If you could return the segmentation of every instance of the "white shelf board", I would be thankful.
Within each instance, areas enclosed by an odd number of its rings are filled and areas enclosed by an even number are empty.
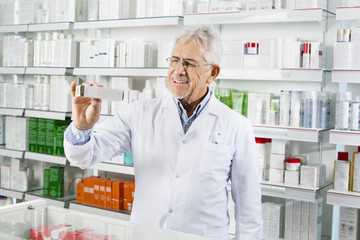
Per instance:
[[[56,112],[48,111],[34,110],[30,110],[26,109],[25,112],[24,116],[27,117],[43,118],[48,119],[61,120],[65,120],[66,117],[71,117],[71,112]]]
[[[23,116],[24,112],[24,109],[20,108],[0,108],[0,115],[17,116]]]
[[[335,69],[333,70],[332,71],[332,82],[341,83],[360,83],[360,70],[341,70]]]
[[[75,22],[74,25],[74,29],[86,29],[113,28],[135,27],[154,26],[161,26],[178,25],[182,24],[182,17],[176,16],[170,16],[168,17],[164,17],[142,18],[134,18],[126,19],[108,20],[97,21]]]
[[[336,10],[336,20],[360,20],[360,6],[355,6],[357,7],[337,7]]]
[[[252,11],[232,12],[228,13],[224,12],[220,13],[212,13],[190,14],[184,14],[184,25],[209,24],[230,24],[253,23],[260,23],[283,22],[320,22],[324,20],[325,11],[319,8],[314,9],[299,9],[289,10],[285,9],[279,10],[270,10]]]
[[[26,159],[29,159],[44,162],[53,163],[62,165],[66,165],[66,158],[64,157],[53,155],[44,154],[31,152],[26,151],[24,155],[25,160]]]
[[[253,125],[253,129],[254,131],[255,137],[266,138],[282,139],[286,140],[295,141],[314,142],[318,142],[319,138],[319,132],[323,130],[321,129],[300,128],[290,127],[279,126],[265,125]]]
[[[113,76],[166,76],[169,69],[165,68],[90,68],[82,67],[80,68],[74,68],[74,70],[73,74],[76,75],[94,75]]]
[[[22,24],[18,25],[1,25],[0,28],[0,33],[8,33],[12,32],[10,33],[17,32],[24,32],[28,31],[28,25],[26,24]]]
[[[130,219],[130,215],[128,214],[123,213],[105,209],[103,209],[93,206],[95,207],[79,204],[75,202],[70,202],[70,204],[69,209],[87,213],[92,214],[99,215],[107,217],[110,217],[122,220],[129,221]]]
[[[102,171],[107,171],[117,173],[125,174],[130,175],[134,175],[134,169],[132,166],[128,166],[124,165],[110,163],[102,162],[103,163],[99,163],[90,167],[92,169],[96,169]]]
[[[333,144],[350,145],[354,146],[358,146],[360,142],[360,131],[347,131],[335,130],[331,130],[329,136],[329,143]]]
[[[314,202],[316,199],[316,193],[319,189],[308,188],[299,186],[286,184],[282,183],[271,183],[266,181],[262,181],[261,184],[261,188],[262,194],[263,196],[267,196],[290,199],[307,201]]]
[[[354,192],[344,192],[333,190],[329,190],[327,193],[327,204],[336,205],[354,208],[360,208],[360,193]]]
[[[28,31],[30,31],[28,32],[49,31],[68,30],[72,28],[73,24],[72,22],[58,22],[54,23],[50,23],[34,24],[29,24]]]
[[[24,74],[25,72],[25,67],[0,67],[0,74]]]
[[[63,208],[65,207],[66,203],[65,201],[64,201],[53,199],[48,198],[34,195],[26,193],[25,194],[25,201],[29,201],[33,200],[42,199],[46,201],[48,206],[50,206],[49,205],[58,207]]]
[[[0,195],[9,197],[19,199],[23,199],[23,197],[24,193],[22,192],[16,191],[9,189],[0,188]]]
[[[12,157],[17,158],[23,158],[24,152],[25,151],[17,150],[9,149],[2,147],[0,147],[0,156]]]
[[[250,69],[234,70],[226,69],[222,70],[217,79],[234,80],[269,80],[274,81],[272,80],[285,81],[291,81],[322,82],[323,78],[323,69],[306,69],[285,68],[281,69]]]
[[[35,74],[42,75],[61,75],[72,74],[72,68],[60,67],[27,67],[25,71],[25,74],[32,74],[37,75]]]

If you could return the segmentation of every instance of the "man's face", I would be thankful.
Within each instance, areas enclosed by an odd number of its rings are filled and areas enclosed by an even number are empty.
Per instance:
[[[177,42],[174,47],[172,54],[171,61],[179,64],[175,67],[170,63],[169,67],[167,84],[173,96],[179,99],[183,99],[189,103],[191,103],[199,99],[205,95],[207,91],[207,84],[211,83],[212,79],[211,74],[211,67],[203,65],[208,65],[207,64],[204,58],[204,54],[205,50],[201,47],[196,44],[191,40],[184,42]],[[183,61],[186,61],[188,67],[184,70]]]

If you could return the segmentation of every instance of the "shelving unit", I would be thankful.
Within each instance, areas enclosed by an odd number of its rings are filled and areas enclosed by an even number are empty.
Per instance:
[[[72,75],[73,69],[74,68],[58,67],[26,67],[25,74],[42,75]]]
[[[112,163],[102,162],[103,163],[99,163],[90,167],[92,169],[96,169],[101,171],[105,171],[117,173],[129,175],[134,175],[134,168],[131,166],[116,164]]]
[[[166,26],[183,25],[183,17],[179,16],[165,16],[163,17],[140,18],[132,18],[124,19],[110,20],[94,21],[74,22],[74,29],[92,29],[113,28],[122,28],[135,27],[158,26]]]
[[[24,152],[25,151],[17,150],[9,149],[5,148],[5,145],[0,145],[1,146],[0,149],[0,155],[3,156],[14,158],[23,158]]]
[[[168,69],[166,68],[94,68],[82,67],[80,68],[74,68],[73,74],[76,75],[92,75],[113,76],[127,76],[125,77],[134,76],[147,76],[151,77],[162,76],[166,76],[167,74]]]
[[[329,143],[333,144],[337,144],[354,146],[358,146],[360,143],[360,132],[333,130],[331,130],[329,136]]]
[[[313,9],[298,9],[290,10],[286,9],[276,10],[249,11],[238,12],[222,13],[213,13],[191,14],[184,14],[184,25],[205,24],[239,24],[258,23],[293,22],[318,22],[322,24],[326,21],[326,15],[329,14],[334,15],[334,13],[318,8]]]
[[[0,67],[0,74],[24,74],[25,72],[25,67]]]
[[[68,117],[71,117],[71,112],[60,112],[46,111],[36,110],[26,109],[25,112],[24,116],[26,117],[41,118],[59,120],[64,120]]]
[[[87,213],[98,215],[102,216],[115,218],[117,219],[126,220],[126,221],[130,220],[130,213],[125,211],[120,211],[122,210],[117,211],[103,208],[99,208],[99,207],[82,204],[75,202],[77,201],[71,201],[70,204],[69,209]]]
[[[24,154],[24,158],[27,159],[38,161],[51,163],[63,165],[66,165],[66,157],[59,156],[53,155],[44,154],[40,153],[30,152],[26,151]]]
[[[337,83],[360,83],[360,70],[332,70],[332,82]]]
[[[336,20],[359,20],[360,18],[360,6],[356,6],[358,7],[337,7],[336,10]]]
[[[0,194],[1,196],[5,196],[18,199],[23,199],[24,193],[24,192],[17,191],[15,190],[0,188]]]
[[[291,185],[283,183],[271,183],[267,181],[262,181],[261,184],[262,195],[265,196],[269,196],[274,197],[291,199],[298,200],[314,202],[316,200],[318,192],[319,191],[323,189],[328,188],[331,184],[329,183],[319,188],[311,188],[303,187],[299,185]]]
[[[295,141],[312,142],[317,142],[319,141],[320,133],[321,133],[328,130],[320,129],[301,128],[289,127],[280,126],[264,125],[253,125],[254,133],[256,137],[265,138],[273,138],[287,140]]]
[[[42,195],[43,190],[41,189],[37,190],[31,191],[26,192],[24,197],[25,201],[35,200],[40,199],[46,200],[47,204],[63,208],[65,207],[66,209],[69,205],[69,202],[75,199],[76,199],[76,195],[67,194],[66,190],[63,192],[65,192],[64,197],[60,198],[52,198],[45,196]]]
[[[34,24],[29,24],[28,27],[28,31],[30,32],[49,31],[50,31],[69,30],[73,28],[73,22],[56,22],[52,23],[48,23]]]
[[[20,108],[0,108],[0,111],[1,115],[14,116],[20,116],[20,117],[24,115],[24,109]]]
[[[0,33],[17,32],[27,32],[28,30],[28,24],[20,24],[18,25],[0,25]]]
[[[355,208],[359,208],[360,210],[360,193],[354,192],[344,192],[333,190],[329,190],[327,193],[327,204],[342,206],[347,207]]]
[[[222,70],[218,78],[218,79],[231,80],[258,80],[275,81],[273,80],[282,81],[294,81],[317,82],[322,82],[323,80],[324,69],[302,69],[286,68],[281,69],[252,69],[230,70],[226,69]]]

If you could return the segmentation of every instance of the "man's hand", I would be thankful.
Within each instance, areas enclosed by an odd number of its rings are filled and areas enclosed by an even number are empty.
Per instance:
[[[101,111],[101,106],[102,100],[93,98],[81,97],[75,97],[76,85],[76,81],[73,81],[70,86],[70,90],[72,98],[72,113],[73,123],[76,128],[80,130],[86,130],[91,129],[98,120],[99,120]],[[86,82],[81,85],[91,86],[104,87],[96,83],[91,83]]]

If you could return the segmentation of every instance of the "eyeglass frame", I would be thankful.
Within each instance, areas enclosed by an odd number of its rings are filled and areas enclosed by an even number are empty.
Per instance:
[[[171,60],[173,58],[179,61],[179,63],[182,62],[182,67],[183,65],[184,70],[189,71],[193,71],[193,70],[207,66],[210,66],[214,64],[207,64],[200,66],[194,66],[196,65],[189,63],[193,61],[191,59],[190,61],[186,59],[184,60],[180,60],[179,58],[171,56],[171,57],[166,58],[167,63],[168,61],[169,67],[175,68],[179,66],[177,63],[177,66],[171,66],[172,63]],[[188,65],[187,67],[185,63],[188,63]],[[189,70],[189,66],[190,64],[190,68]],[[194,61],[195,63],[197,62],[195,61]],[[193,68],[195,69],[190,69]]]

